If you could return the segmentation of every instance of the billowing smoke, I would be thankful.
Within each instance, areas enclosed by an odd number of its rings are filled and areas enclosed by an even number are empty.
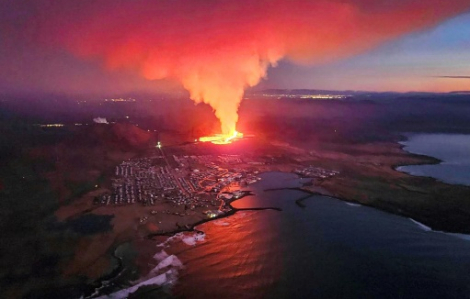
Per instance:
[[[98,124],[109,124],[106,118],[98,117],[94,118],[93,117],[93,121]]]
[[[62,46],[77,55],[92,59],[100,59],[110,69],[124,68],[135,70],[150,80],[169,78],[179,81],[190,93],[191,100],[210,104],[221,123],[223,134],[233,134],[238,118],[237,113],[245,88],[256,85],[266,74],[267,68],[283,58],[300,63],[322,63],[359,53],[398,36],[430,27],[445,19],[470,9],[470,0],[402,0],[398,1],[382,0],[154,0],[73,1],[38,0],[32,2],[37,11],[31,23],[43,43]]]

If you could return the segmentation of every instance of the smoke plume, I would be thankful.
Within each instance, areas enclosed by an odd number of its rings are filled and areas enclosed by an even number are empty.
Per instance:
[[[106,118],[96,117],[97,118],[93,118],[93,121],[98,124],[109,124]]]
[[[189,92],[191,98],[197,103],[203,102],[210,105],[221,122],[221,129],[224,134],[231,134],[235,129],[238,118],[237,110],[247,87],[256,85],[265,76],[269,66],[275,66],[280,59],[287,59],[299,63],[323,63],[359,53],[398,36],[427,28],[469,9],[469,0],[403,0],[399,1],[381,0],[170,0],[144,0],[68,1],[38,0],[30,3],[36,9],[30,25],[43,44],[58,45],[84,58],[101,60],[108,69],[133,69],[149,80],[168,78],[179,81]]]

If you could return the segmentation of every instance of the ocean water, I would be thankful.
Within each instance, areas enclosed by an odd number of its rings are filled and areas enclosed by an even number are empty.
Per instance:
[[[408,152],[430,156],[440,159],[442,163],[434,165],[414,165],[397,167],[397,170],[411,174],[411,175],[432,177],[444,182],[452,184],[470,185],[470,135],[454,134],[419,134],[415,135],[410,135],[408,140],[402,143],[405,147],[403,148]]]
[[[171,291],[173,297],[180,298],[470,298],[470,241],[453,235],[430,231],[424,226],[409,219],[389,214],[370,208],[346,203],[330,197],[314,196],[304,200],[305,208],[297,206],[294,200],[305,197],[305,193],[295,190],[263,191],[270,188],[299,186],[299,181],[295,175],[283,173],[266,173],[261,176],[263,180],[251,186],[254,195],[236,201],[233,205],[240,208],[274,206],[282,208],[281,212],[272,210],[258,211],[243,211],[229,217],[204,224],[197,228],[205,232],[204,239],[198,242],[175,243],[166,249],[183,263]]]

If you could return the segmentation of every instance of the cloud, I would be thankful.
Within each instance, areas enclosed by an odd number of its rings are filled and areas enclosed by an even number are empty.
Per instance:
[[[238,118],[238,110],[245,88],[256,85],[266,75],[268,67],[273,66],[281,59],[287,59],[297,63],[310,64],[323,63],[360,53],[386,41],[411,32],[425,29],[469,9],[469,0],[403,0],[399,1],[381,0],[160,0],[128,0],[80,1],[24,0],[18,3],[10,1],[11,8],[21,6],[24,11],[16,9],[14,15],[4,14],[9,18],[1,24],[13,38],[27,39],[33,46],[60,47],[84,59],[100,60],[107,69],[132,69],[150,80],[169,78],[181,83],[196,103],[203,102],[211,105],[220,121],[223,133],[230,134],[234,131]],[[17,32],[17,28],[23,28],[18,38]]]
[[[436,76],[436,78],[441,78],[456,79],[470,79],[470,76]]]

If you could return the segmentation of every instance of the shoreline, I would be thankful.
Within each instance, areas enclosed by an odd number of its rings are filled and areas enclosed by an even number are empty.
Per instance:
[[[341,197],[310,190],[304,187],[288,187],[284,188],[272,188],[263,190],[264,192],[268,192],[284,190],[294,190],[306,193],[307,195],[294,201],[301,208],[306,208],[304,201],[314,196],[323,196],[343,201],[346,203],[358,204],[379,210],[388,213],[407,218],[409,219],[418,225],[418,223],[424,227],[429,227],[429,231],[448,234],[451,235],[461,236],[460,238],[466,239],[470,238],[470,235],[462,233],[455,233],[448,231],[443,231],[438,229],[434,229],[432,224],[427,225],[422,223],[416,219],[416,215],[412,215],[404,212],[390,209]],[[233,215],[240,211],[250,211],[271,210],[282,211],[282,209],[277,207],[242,208],[236,208],[232,206],[232,203],[247,196],[255,195],[250,191],[244,191],[243,195],[236,199],[230,200],[225,203],[230,209],[230,210],[221,215],[217,216],[213,218],[203,219],[192,224],[174,230],[156,233],[147,234],[146,238],[152,240],[156,237],[171,237],[179,233],[187,232],[191,232],[204,233],[196,228],[198,226],[214,220],[219,220]],[[115,278],[120,272],[115,269],[112,273],[100,278],[98,281],[102,282],[108,280],[112,281],[111,275],[116,273]],[[300,175],[296,174],[297,178],[301,179]],[[266,173],[271,171],[265,171],[261,173]]]
[[[414,157],[420,159],[425,159],[430,161],[426,161],[422,160],[411,164],[410,163],[402,164],[396,164],[391,166],[392,170],[412,175],[406,172],[403,172],[397,169],[398,167],[407,166],[431,165],[435,165],[443,163],[444,161],[438,158],[423,154],[414,153],[409,151],[405,149],[406,145],[406,144],[403,143],[409,141],[409,136],[403,134],[399,136],[403,136],[407,139],[396,141],[396,142],[399,146],[400,150],[401,150],[409,155],[409,156]],[[435,178],[429,177],[425,177],[428,178],[434,179]]]
[[[282,209],[277,207],[269,207],[247,208],[236,208],[232,206],[232,203],[245,197],[253,195],[252,191],[244,191],[243,195],[236,199],[230,201],[226,203],[230,208],[230,210],[223,214],[215,217],[201,220],[194,223],[189,226],[184,227],[174,230],[165,232],[157,233],[151,233],[146,236],[146,239],[152,240],[156,237],[168,237],[170,238],[180,233],[188,232],[205,233],[195,228],[198,226],[212,221],[218,220],[229,217],[234,215],[238,212],[245,211],[258,211],[269,210],[282,211]],[[122,258],[115,255],[115,251],[120,245],[115,246],[113,251],[112,256],[118,260],[118,266],[109,273],[99,278],[91,283],[86,285],[86,289],[90,290],[92,289],[94,293],[87,292],[89,293],[85,293],[85,298],[95,298],[97,294],[95,296],[94,292],[103,286],[104,282],[109,282],[118,277],[123,270]]]
[[[417,176],[397,170],[401,166],[426,165],[436,165],[442,163],[440,159],[425,155],[411,153],[404,149],[405,145],[398,140],[390,143],[396,145],[397,153],[391,149],[392,157],[374,165],[367,170],[361,170],[359,165],[352,164],[351,170],[348,175],[340,178],[334,178],[330,181],[320,182],[316,185],[325,189],[332,194],[320,194],[333,197],[343,201],[360,204],[393,214],[415,219],[437,231],[452,233],[470,234],[468,204],[464,199],[470,194],[470,186],[466,185],[448,183],[429,176]],[[450,202],[447,210],[440,209],[444,199]],[[300,189],[309,192],[308,187]]]
[[[299,187],[287,187],[285,188],[274,188],[263,190],[266,192],[286,190],[291,190],[300,191],[308,194],[308,195],[299,199],[295,200],[295,203],[302,208],[305,208],[306,206],[303,201],[310,198],[314,196],[321,196],[339,200],[343,202],[360,206],[363,206],[376,209],[394,215],[410,219],[414,223],[420,227],[425,231],[437,233],[441,233],[453,236],[462,238],[466,240],[470,240],[470,234],[462,233],[456,233],[447,231],[437,230],[423,223],[422,223],[411,217],[407,217],[407,216],[403,214],[399,214],[386,211],[371,205],[367,205],[357,202],[342,198],[337,197],[306,189]]]
[[[236,208],[232,206],[232,203],[245,197],[255,195],[250,191],[244,191],[244,194],[238,198],[230,201],[225,204],[229,206],[230,210],[223,214],[213,218],[203,219],[197,222],[186,227],[183,227],[176,230],[166,232],[156,233],[151,233],[146,236],[147,239],[151,239],[155,237],[162,236],[168,236],[170,237],[178,233],[185,232],[194,232],[192,231],[200,232],[195,228],[198,226],[208,222],[225,218],[233,215],[240,211],[252,211],[271,210],[282,211],[282,209],[275,207],[270,207],[248,208]]]
[[[373,205],[356,201],[341,197],[335,196],[330,195],[300,187],[288,187],[284,188],[270,188],[263,191],[268,192],[286,190],[292,190],[299,191],[303,192],[307,194],[306,196],[295,200],[295,204],[304,209],[306,206],[303,202],[308,199],[314,196],[322,196],[342,201],[343,202],[371,208],[375,209],[391,214],[410,219],[418,225],[428,228],[428,231],[447,234],[452,235],[457,235],[468,236],[470,239],[470,233],[459,232],[455,232],[437,229],[432,227],[434,225],[425,222],[421,222],[416,219],[416,215],[412,215],[408,213],[405,213],[394,210],[394,211]]]
[[[398,170],[399,167],[408,166],[434,165],[437,165],[446,162],[438,158],[434,157],[424,154],[420,154],[411,152],[405,149],[406,145],[406,144],[403,143],[409,141],[409,136],[405,135],[400,135],[405,137],[407,139],[403,141],[398,141],[395,143],[399,144],[399,148],[410,156],[415,158],[422,159],[421,161],[416,161],[416,163],[396,164],[391,166],[392,170],[407,174],[412,176],[419,177],[423,177],[435,180],[439,182],[445,183],[435,178],[427,176],[419,176],[413,175],[407,172]],[[429,160],[430,161],[425,161],[424,159]]]
[[[441,164],[446,163],[446,161],[426,154],[416,153],[411,152],[405,149],[406,145],[404,143],[409,141],[409,136],[414,134],[409,133],[409,134],[402,135],[407,139],[405,140],[396,142],[400,145],[400,149],[412,156],[419,158],[424,158],[430,161],[422,161],[415,163],[409,164],[397,164],[392,166],[392,169],[399,172],[407,174],[414,177],[422,177],[432,179],[438,182],[446,184],[455,185],[466,186],[470,186],[465,184],[453,182],[447,182],[443,180],[431,176],[423,175],[415,175],[410,172],[397,169],[401,167],[412,166],[437,165]],[[470,134],[460,134],[463,135],[470,135]],[[420,135],[418,133],[414,135]],[[425,134],[427,133],[422,133]]]
[[[109,273],[101,277],[89,284],[86,284],[85,288],[86,288],[84,295],[83,293],[84,298],[93,298],[99,295],[99,289],[103,287],[106,283],[110,282],[121,274],[124,269],[124,266],[122,260],[123,258],[116,255],[116,251],[117,249],[121,244],[116,245],[113,250],[111,256],[118,261],[118,265]]]
[[[436,230],[435,230],[428,226],[412,218],[407,218],[410,220],[414,223],[424,231],[428,232],[439,233],[444,234],[462,239],[468,241],[470,241],[470,234],[458,233],[453,233],[444,231]]]
[[[387,152],[380,153],[380,159],[368,163],[352,160],[355,156],[351,154],[342,158],[338,163],[345,169],[344,174],[333,178],[315,180],[318,184],[314,183],[313,187],[306,186],[298,187],[265,189],[265,192],[280,190],[296,190],[306,193],[306,196],[296,199],[295,204],[301,208],[306,208],[305,200],[313,196],[325,196],[353,204],[358,204],[400,216],[416,220],[432,227],[433,231],[446,233],[461,232],[458,220],[451,224],[456,230],[441,229],[443,225],[439,225],[439,221],[433,221],[434,214],[419,214],[419,210],[407,209],[406,203],[394,202],[386,198],[379,200],[374,199],[374,191],[381,189],[381,184],[377,184],[375,189],[366,189],[360,184],[354,183],[363,177],[363,183],[372,182],[378,178],[386,179],[389,183],[397,186],[404,190],[404,198],[411,198],[420,188],[413,189],[415,180],[410,182],[402,179],[400,175],[394,175],[383,170],[389,169],[406,177],[416,177],[395,169],[400,166],[415,165],[440,164],[441,160],[426,155],[414,154],[404,150],[405,145],[398,142],[393,142],[397,145],[393,148],[401,150],[401,154],[395,150],[391,153],[398,155],[393,160],[382,158]],[[275,207],[245,208],[236,208],[232,206],[233,202],[246,196],[253,195],[250,191],[244,191],[242,196],[236,199],[225,200],[223,205],[227,208],[225,212],[213,218],[203,218],[199,213],[197,216],[181,215],[186,221],[176,223],[177,228],[166,230],[170,226],[163,226],[161,231],[152,232],[144,227],[140,230],[141,237],[152,241],[157,237],[170,237],[179,233],[190,232],[201,232],[196,227],[213,220],[218,220],[232,216],[240,211],[252,211],[271,210],[282,211],[282,209]],[[306,166],[301,160],[295,163],[267,165],[262,167],[258,173],[278,172],[291,173],[296,175],[296,179],[303,177],[291,170],[298,165]],[[120,272],[118,267],[107,274],[86,285],[92,285],[114,279]],[[363,200],[350,191],[351,185],[371,198]],[[174,223],[175,219],[165,215],[162,222]],[[96,208],[91,207],[80,214],[94,213]],[[122,238],[127,238],[127,229],[123,235],[119,235],[118,244],[121,244]],[[419,177],[421,179],[428,179],[442,186],[441,182],[433,178]],[[335,157],[326,157],[325,163]],[[394,195],[390,192],[387,196],[391,199]],[[96,214],[107,214],[108,210],[104,211]],[[141,209],[149,212],[151,207]],[[445,222],[443,226],[449,226],[449,222]],[[315,187],[323,192],[314,191]],[[430,195],[426,190],[423,195]],[[376,171],[369,174],[369,170]],[[412,163],[399,163],[407,161]],[[345,185],[345,181],[351,181]],[[119,245],[114,247],[113,252]]]

